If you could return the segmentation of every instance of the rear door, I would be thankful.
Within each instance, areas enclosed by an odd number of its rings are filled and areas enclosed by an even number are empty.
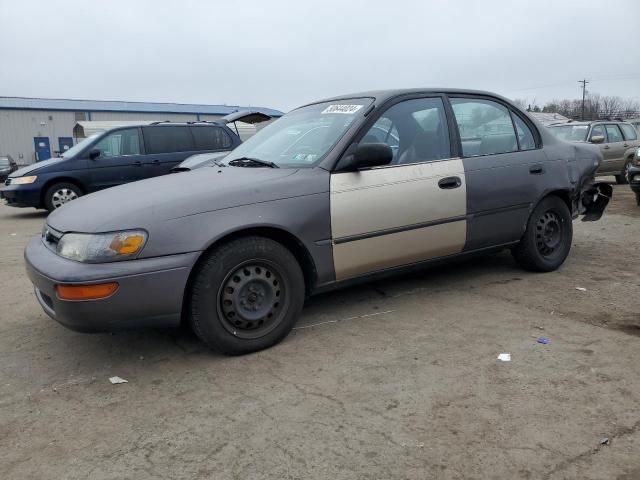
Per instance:
[[[168,174],[172,168],[190,156],[197,152],[194,144],[194,140],[189,126],[183,125],[154,125],[142,127],[146,155],[144,161],[144,167],[142,171],[143,178],[148,178]]]
[[[602,171],[614,173],[619,173],[622,171],[624,164],[625,142],[621,131],[617,124],[605,124],[605,130],[607,134],[607,143],[603,145],[604,159],[604,167]]]
[[[518,241],[523,234],[532,204],[538,200],[549,184],[549,177],[554,177],[554,167],[561,167],[550,162],[542,150],[538,132],[529,120],[495,98],[475,96],[450,97],[459,135],[467,186],[467,200],[468,230],[466,250],[476,250]]]
[[[100,151],[100,155],[96,158],[88,160],[90,184],[88,186],[88,191],[94,191],[142,179],[143,156],[141,149],[140,129],[136,127],[112,131],[95,144],[93,148]]]
[[[450,141],[450,129],[442,96],[405,99],[388,107],[357,138],[358,143],[387,143],[395,153],[391,165],[354,172],[333,172],[330,181],[331,219],[334,265],[337,281],[369,273],[457,253],[464,248],[466,236],[466,184],[462,160],[453,156]]]

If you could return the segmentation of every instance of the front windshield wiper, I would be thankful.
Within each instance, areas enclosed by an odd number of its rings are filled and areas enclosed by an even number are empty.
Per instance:
[[[239,158],[233,159],[228,162],[228,165],[232,166],[247,167],[255,167],[266,166],[272,168],[279,168],[279,166],[273,162],[268,161],[255,158],[247,157],[241,157]]]

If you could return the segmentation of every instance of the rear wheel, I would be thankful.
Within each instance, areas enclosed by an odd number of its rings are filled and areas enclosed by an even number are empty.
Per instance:
[[[279,342],[290,332],[302,309],[305,291],[304,278],[300,266],[291,252],[278,242],[262,237],[246,237],[228,243],[211,252],[201,265],[195,277],[190,298],[190,318],[192,327],[197,336],[208,346],[223,353],[233,355],[244,354],[267,348]]]
[[[616,182],[618,184],[628,184],[630,180],[630,174],[629,170],[632,164],[632,159],[628,159],[624,166],[622,171],[620,174],[615,176]]]
[[[565,202],[557,196],[550,196],[545,198],[537,205],[529,219],[525,233],[517,247],[512,251],[516,260],[523,268],[534,271],[546,272],[555,270],[562,265],[569,253],[572,241],[572,220],[570,212]]]
[[[83,196],[81,190],[74,184],[66,182],[60,182],[62,183],[57,183],[48,188],[45,194],[44,203],[45,208],[50,212],[68,202],[78,198],[78,197]]]

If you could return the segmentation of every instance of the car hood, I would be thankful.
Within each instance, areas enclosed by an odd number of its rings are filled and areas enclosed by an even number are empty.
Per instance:
[[[193,171],[163,176],[115,187],[85,196],[71,202],[56,210],[48,217],[47,222],[50,226],[62,232],[103,232],[139,228],[151,228],[159,222],[227,208],[315,193],[309,190],[308,182],[294,180],[301,170],[286,169],[229,167],[206,167]]]
[[[44,167],[57,163],[64,161],[65,159],[61,158],[54,158],[42,161],[37,162],[33,164],[23,167],[13,172],[10,176],[11,178],[23,176],[30,174],[37,171]]]

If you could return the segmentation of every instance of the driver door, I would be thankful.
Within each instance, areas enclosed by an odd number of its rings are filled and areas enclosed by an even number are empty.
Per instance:
[[[90,173],[91,182],[88,189],[91,192],[118,185],[142,179],[143,156],[141,152],[140,132],[138,128],[130,128],[113,131],[102,138],[93,148],[99,150],[100,154],[97,158],[90,160],[88,164]]]
[[[332,241],[335,273],[338,281],[366,274],[461,252],[466,242],[466,188],[463,164],[461,158],[452,158],[447,118],[442,98],[438,96],[405,100],[390,106],[361,137],[360,143],[388,143],[395,155],[390,165],[354,172],[337,172],[332,174],[330,184]]]

